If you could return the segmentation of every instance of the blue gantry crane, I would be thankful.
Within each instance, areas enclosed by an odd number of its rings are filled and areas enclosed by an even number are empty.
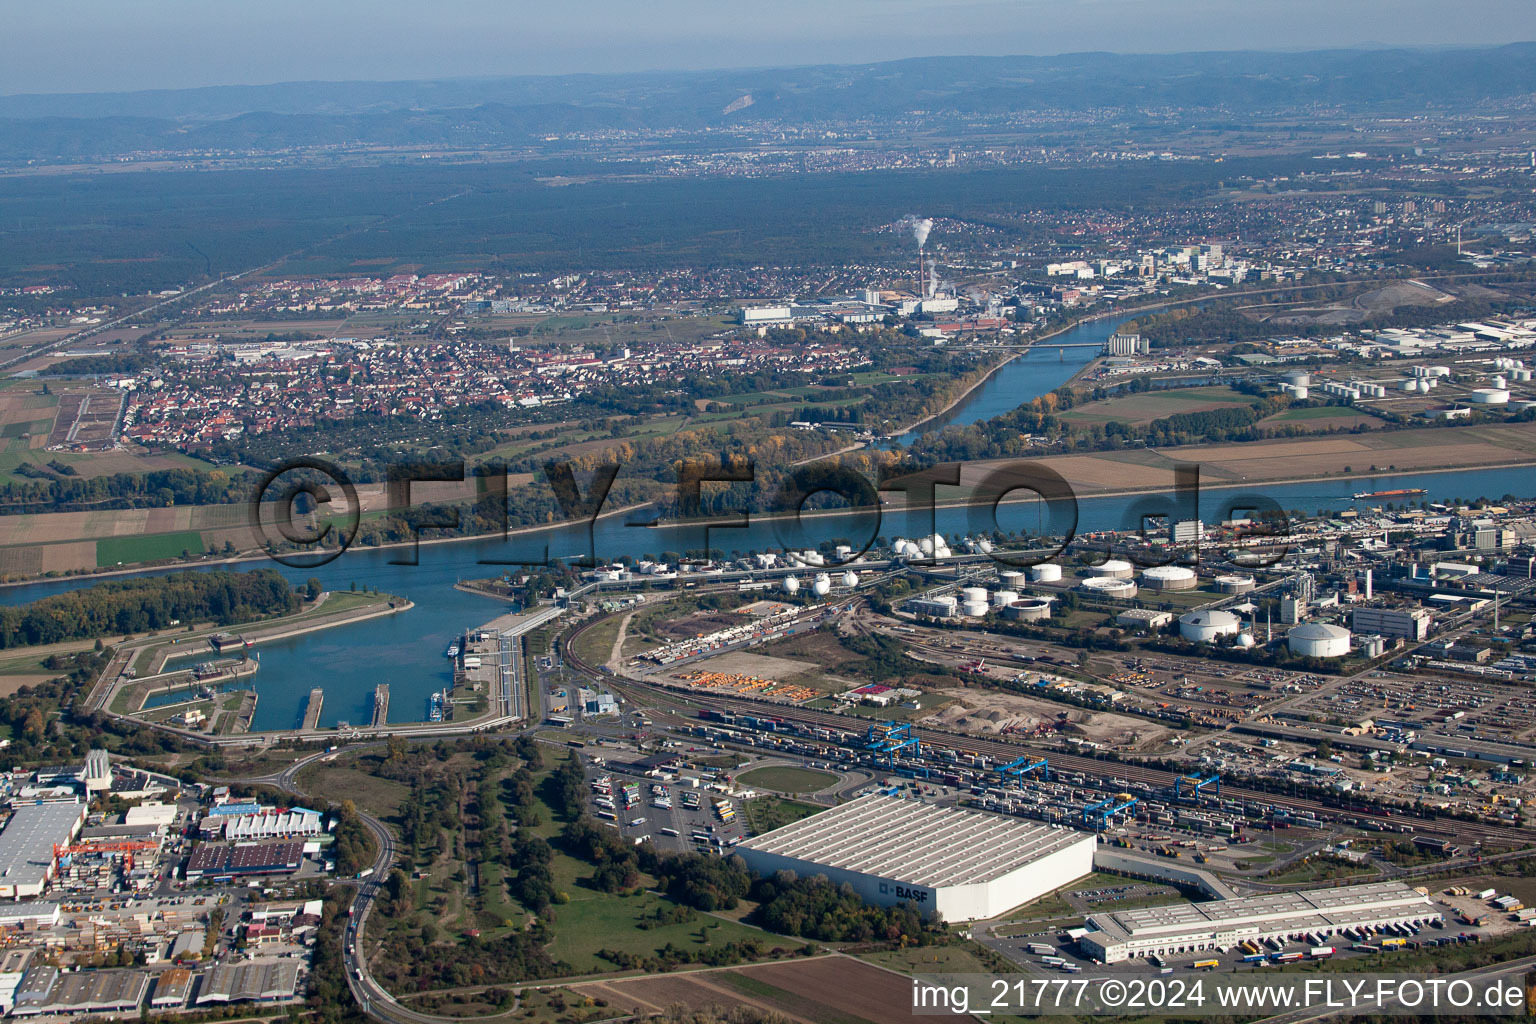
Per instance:
[[[1127,794],[1118,794],[1083,806],[1081,814],[1082,822],[1085,827],[1091,824],[1099,831],[1103,830],[1117,814],[1131,809],[1138,803],[1138,799]]]
[[[896,754],[907,748],[912,748],[912,757],[918,757],[921,753],[920,739],[912,733],[911,723],[899,724],[876,724],[869,727],[866,738],[866,749],[875,753],[885,755],[887,768],[894,769]]]
[[[1044,758],[1036,760],[1029,757],[1021,757],[1006,765],[1000,766],[997,770],[1001,776],[1021,778],[1040,769],[1043,778],[1048,781],[1050,777],[1049,773],[1048,760]]]
[[[1174,801],[1182,802],[1188,796],[1198,803],[1205,788],[1215,785],[1215,796],[1219,799],[1221,792],[1220,775],[1212,774],[1202,780],[1198,775],[1180,776],[1176,778],[1174,786]]]

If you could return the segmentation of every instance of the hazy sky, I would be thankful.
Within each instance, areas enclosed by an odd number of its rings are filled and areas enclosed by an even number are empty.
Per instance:
[[[0,39],[0,92],[82,92],[325,79],[389,80],[464,76],[861,62],[937,54],[1048,54],[1089,50],[1140,52],[1252,48],[1275,49],[1318,48],[1363,44],[1434,45],[1497,43],[1536,39],[1536,4],[1528,0],[755,0],[543,0],[100,0],[6,3]]]

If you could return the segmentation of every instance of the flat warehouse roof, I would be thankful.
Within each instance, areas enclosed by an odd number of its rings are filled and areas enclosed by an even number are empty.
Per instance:
[[[0,886],[39,885],[45,880],[53,862],[53,845],[68,842],[77,826],[84,818],[85,807],[77,803],[43,803],[18,806],[11,819],[0,833]]]
[[[917,885],[937,887],[987,882],[1077,843],[1094,841],[1087,833],[982,812],[872,794],[742,842],[738,848],[813,862],[827,867],[891,878]]]
[[[1430,908],[1428,898],[1399,882],[1381,882],[1330,889],[1269,894],[1203,903],[1183,903],[1094,915],[1099,930],[1117,938],[1139,940],[1196,931],[1207,932],[1251,924],[1273,926],[1290,923],[1301,929],[1319,926],[1345,927],[1374,919],[1382,911],[1418,905]]]

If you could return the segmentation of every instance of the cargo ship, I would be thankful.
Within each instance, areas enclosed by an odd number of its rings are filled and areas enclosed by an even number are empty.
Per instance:
[[[1389,499],[1422,495],[1427,493],[1427,489],[1419,488],[1410,488],[1367,492],[1357,492],[1352,497],[1357,500]]]

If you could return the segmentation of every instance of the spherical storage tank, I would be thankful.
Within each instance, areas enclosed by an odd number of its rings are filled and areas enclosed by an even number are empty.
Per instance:
[[[1082,583],[1082,587],[1087,591],[1099,597],[1120,600],[1127,600],[1135,596],[1137,590],[1136,585],[1133,581],[1116,577],[1097,576],[1086,579]]]
[[[1214,581],[1221,593],[1235,595],[1248,593],[1255,589],[1256,581],[1252,576],[1238,575],[1224,575],[1216,577]]]
[[[1349,652],[1351,635],[1349,630],[1343,627],[1322,623],[1303,623],[1287,631],[1288,650],[1294,655],[1324,658],[1342,657]]]
[[[1152,589],[1165,591],[1194,589],[1198,582],[1195,572],[1187,567],[1169,565],[1146,568],[1142,574],[1142,586]]]
[[[844,587],[851,588],[856,587],[859,581],[859,577],[857,573],[850,570],[846,572],[842,575],[841,582]]]
[[[1229,612],[1218,610],[1201,610],[1181,616],[1179,620],[1179,630],[1182,637],[1191,641],[1201,643],[1210,643],[1223,636],[1235,635],[1239,633],[1241,624],[1237,616]]]
[[[1025,622],[1042,621],[1050,618],[1050,611],[1051,599],[1044,597],[1025,597],[1006,607],[1002,613],[1006,619]]]
[[[797,593],[799,589],[799,580],[793,576],[786,576],[782,582],[782,588],[784,592],[789,595],[793,595]]]
[[[1028,574],[1030,581],[1040,583],[1057,582],[1062,579],[1062,570],[1058,564],[1046,562],[1029,567]]]
[[[1497,405],[1507,404],[1511,393],[1505,388],[1482,388],[1474,390],[1467,398],[1472,404]]]
[[[826,573],[816,575],[812,585],[812,592],[818,597],[827,595],[831,588],[831,582],[830,578]]]
[[[1116,559],[1110,559],[1097,566],[1085,568],[1085,574],[1090,576],[1123,579],[1131,579],[1134,574],[1134,567],[1127,561]]]

